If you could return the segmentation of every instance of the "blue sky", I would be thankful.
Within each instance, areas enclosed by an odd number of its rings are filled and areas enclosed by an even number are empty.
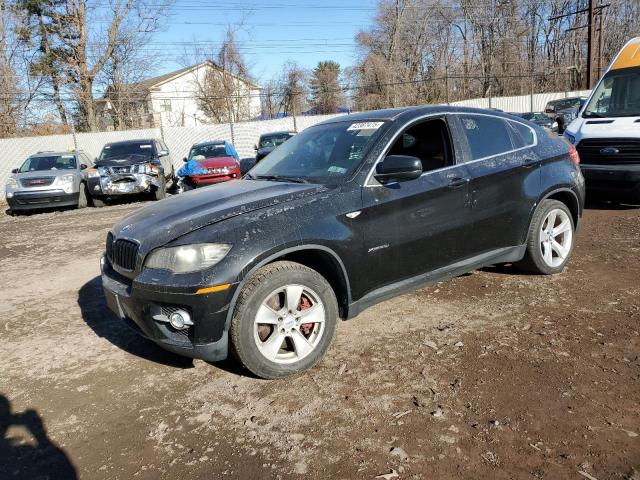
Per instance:
[[[313,68],[320,60],[335,60],[343,67],[353,64],[355,58],[354,37],[358,31],[371,25],[375,12],[376,0],[331,0],[325,1],[277,0],[270,2],[255,0],[212,2],[205,0],[177,0],[171,11],[169,20],[164,30],[156,35],[147,49],[159,58],[156,74],[160,74],[183,66],[187,63],[195,42],[200,49],[213,52],[218,49],[227,25],[240,25],[237,35],[243,53],[253,75],[261,83],[279,73],[284,62],[292,59],[305,68]]]

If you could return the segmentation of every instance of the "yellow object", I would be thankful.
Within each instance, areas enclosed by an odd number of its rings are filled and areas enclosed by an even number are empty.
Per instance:
[[[640,66],[640,36],[628,42],[615,59],[613,65],[611,66],[611,70]]]
[[[226,290],[232,285],[230,284],[224,284],[220,285],[202,288],[196,291],[196,294],[204,294],[217,292]]]

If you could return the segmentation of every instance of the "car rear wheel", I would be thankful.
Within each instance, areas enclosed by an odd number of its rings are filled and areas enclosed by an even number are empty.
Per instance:
[[[78,202],[77,208],[86,208],[88,204],[88,198],[87,187],[85,183],[80,183],[79,187],[79,191]]]
[[[565,204],[556,200],[543,200],[534,214],[529,230],[525,258],[517,265],[525,270],[539,274],[553,274],[561,272],[566,265],[573,250],[575,227],[571,213]]]
[[[295,262],[279,261],[262,267],[251,277],[241,291],[233,316],[230,333],[233,351],[242,364],[255,375],[268,379],[280,378],[300,373],[316,364],[324,355],[330,346],[334,335],[338,314],[338,309],[335,293],[324,277],[314,270]]]

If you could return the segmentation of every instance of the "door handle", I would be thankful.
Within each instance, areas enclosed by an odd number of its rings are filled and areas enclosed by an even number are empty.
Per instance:
[[[459,177],[453,177],[449,179],[448,187],[451,188],[457,188],[463,186],[467,184],[468,180],[467,178]]]

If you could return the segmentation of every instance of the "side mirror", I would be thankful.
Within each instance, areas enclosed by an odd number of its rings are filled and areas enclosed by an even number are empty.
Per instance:
[[[389,155],[381,162],[376,165],[376,171],[373,178],[384,184],[395,181],[405,181],[419,178],[423,171],[421,161],[417,157],[402,155]]]
[[[254,144],[254,150],[256,150],[257,152],[258,148],[257,144]]]
[[[183,157],[183,162],[186,162],[184,163],[188,162],[188,158],[187,157]]]
[[[17,174],[19,171],[19,169],[17,168],[15,168],[11,170],[12,175],[13,174]]]
[[[96,163],[98,161],[98,157],[95,157],[94,159],[94,163]]]
[[[545,113],[553,113],[555,112],[555,108],[556,107],[550,106],[545,109]]]
[[[169,154],[170,153],[166,150],[161,150],[158,152],[158,156],[159,158],[168,156]]]
[[[88,168],[86,164],[80,164],[80,169],[83,170]]]

